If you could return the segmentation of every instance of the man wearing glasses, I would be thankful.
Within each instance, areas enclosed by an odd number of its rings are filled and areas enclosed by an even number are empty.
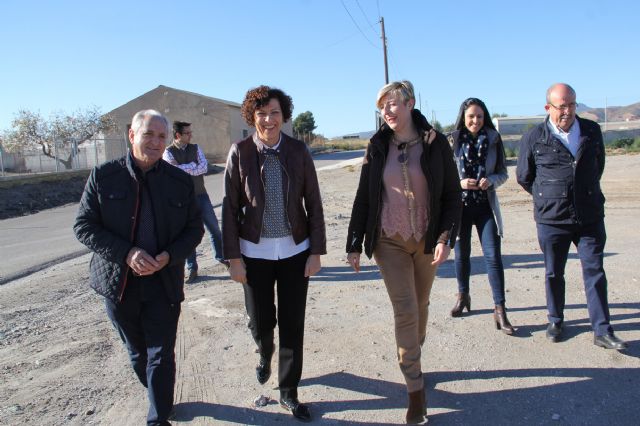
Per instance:
[[[571,243],[576,245],[582,267],[584,284],[590,321],[594,334],[594,344],[609,349],[621,350],[627,347],[626,343],[614,335],[610,322],[607,294],[607,280],[603,265],[603,255],[606,238],[604,219],[604,197],[601,191],[600,182],[605,162],[605,153],[602,135],[599,124],[576,116],[576,93],[569,84],[556,83],[547,90],[545,110],[549,113],[544,122],[531,129],[521,140],[516,174],[518,183],[533,196],[534,212],[539,244],[544,256],[546,296],[549,322],[545,336],[553,343],[562,339],[565,301],[565,286],[564,271]]]
[[[204,176],[208,170],[208,162],[199,146],[191,143],[192,134],[191,123],[180,121],[174,121],[173,126],[174,139],[172,144],[165,149],[163,156],[164,160],[191,175],[194,183],[196,198],[202,214],[203,223],[209,234],[215,259],[228,267],[228,262],[223,259],[222,251],[221,234],[218,221],[204,184]],[[192,283],[198,278],[198,266],[196,258],[196,249],[186,258],[186,283]]]

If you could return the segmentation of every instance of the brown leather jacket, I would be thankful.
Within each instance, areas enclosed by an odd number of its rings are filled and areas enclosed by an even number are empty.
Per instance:
[[[253,142],[253,135],[232,145],[228,154],[224,180],[225,193],[222,208],[222,230],[224,259],[236,259],[241,257],[239,237],[257,244],[261,235],[265,202],[263,166],[265,159],[262,146]],[[321,196],[316,173],[312,158],[305,144],[282,133],[282,138],[279,148],[278,158],[285,172],[283,176],[283,190],[288,219],[295,243],[299,244],[306,238],[310,238],[310,254],[326,254],[326,235]]]

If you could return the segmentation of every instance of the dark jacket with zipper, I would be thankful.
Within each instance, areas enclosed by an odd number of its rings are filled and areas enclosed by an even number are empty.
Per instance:
[[[461,190],[458,174],[451,149],[445,135],[435,131],[420,112],[414,108],[412,115],[413,121],[422,138],[423,152],[419,161],[429,189],[429,210],[428,225],[425,237],[424,253],[432,253],[437,243],[444,243],[453,248],[457,234],[462,211]],[[365,154],[358,187],[353,205],[346,247],[347,253],[354,252],[361,253],[363,244],[366,255],[371,259],[380,231],[382,201],[383,173],[393,131],[384,123],[380,129],[371,139]]]
[[[261,237],[265,202],[263,167],[265,160],[264,147],[255,143],[252,135],[232,145],[229,152],[226,165],[224,183],[225,192],[222,205],[222,230],[224,259],[241,259],[240,238],[258,244]],[[321,195],[313,160],[306,146],[303,142],[282,134],[282,139],[278,148],[278,159],[284,171],[282,182],[286,214],[294,242],[298,245],[308,237],[310,241],[310,254],[326,254],[326,236]]]
[[[74,227],[75,236],[93,252],[90,264],[90,286],[99,294],[116,303],[121,302],[131,270],[126,261],[127,254],[134,245],[135,231],[138,224],[138,214],[140,202],[140,187],[143,183],[137,175],[131,154],[103,164],[94,168],[87,181],[80,203]],[[193,182],[188,174],[160,159],[153,170],[147,172],[145,178],[151,201],[155,222],[155,230],[158,246],[158,252],[167,251],[170,256],[169,264],[156,273],[164,288],[170,302],[177,303],[184,300],[183,284],[184,276],[183,266],[184,260],[200,242],[204,232],[200,212],[195,199]]]
[[[605,167],[605,150],[600,126],[593,121],[576,117],[580,128],[580,144],[575,158],[567,148],[556,138],[551,133],[548,127],[548,118],[525,134],[520,143],[517,170],[517,181],[526,191],[533,195],[535,222],[554,225],[580,224],[584,225],[596,222],[604,217],[604,199],[599,182]]]

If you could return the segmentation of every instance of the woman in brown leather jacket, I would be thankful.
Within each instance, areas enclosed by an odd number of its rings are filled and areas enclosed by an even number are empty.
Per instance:
[[[282,90],[261,86],[247,92],[240,111],[247,124],[256,128],[256,133],[232,145],[227,160],[224,182],[225,190],[222,213],[223,221],[222,226],[224,258],[230,260],[230,274],[232,279],[243,284],[247,312],[250,318],[249,326],[260,355],[256,371],[257,381],[262,384],[267,382],[271,374],[271,360],[274,350],[274,327],[279,324],[279,369],[278,380],[281,406],[300,420],[308,421],[311,417],[308,407],[298,401],[297,388],[302,372],[304,324],[307,290],[310,276],[315,275],[321,268],[320,255],[326,254],[326,234],[319,186],[312,158],[305,144],[282,133],[281,126],[292,117],[292,100]],[[277,312],[274,302],[276,281],[277,287],[278,307]]]

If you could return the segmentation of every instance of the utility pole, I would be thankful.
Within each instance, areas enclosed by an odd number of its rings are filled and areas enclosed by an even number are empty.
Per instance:
[[[384,19],[383,17],[380,18],[381,30],[381,35],[383,46],[384,63],[385,73],[385,84],[389,83],[388,71],[387,52],[387,42],[385,34]]]

